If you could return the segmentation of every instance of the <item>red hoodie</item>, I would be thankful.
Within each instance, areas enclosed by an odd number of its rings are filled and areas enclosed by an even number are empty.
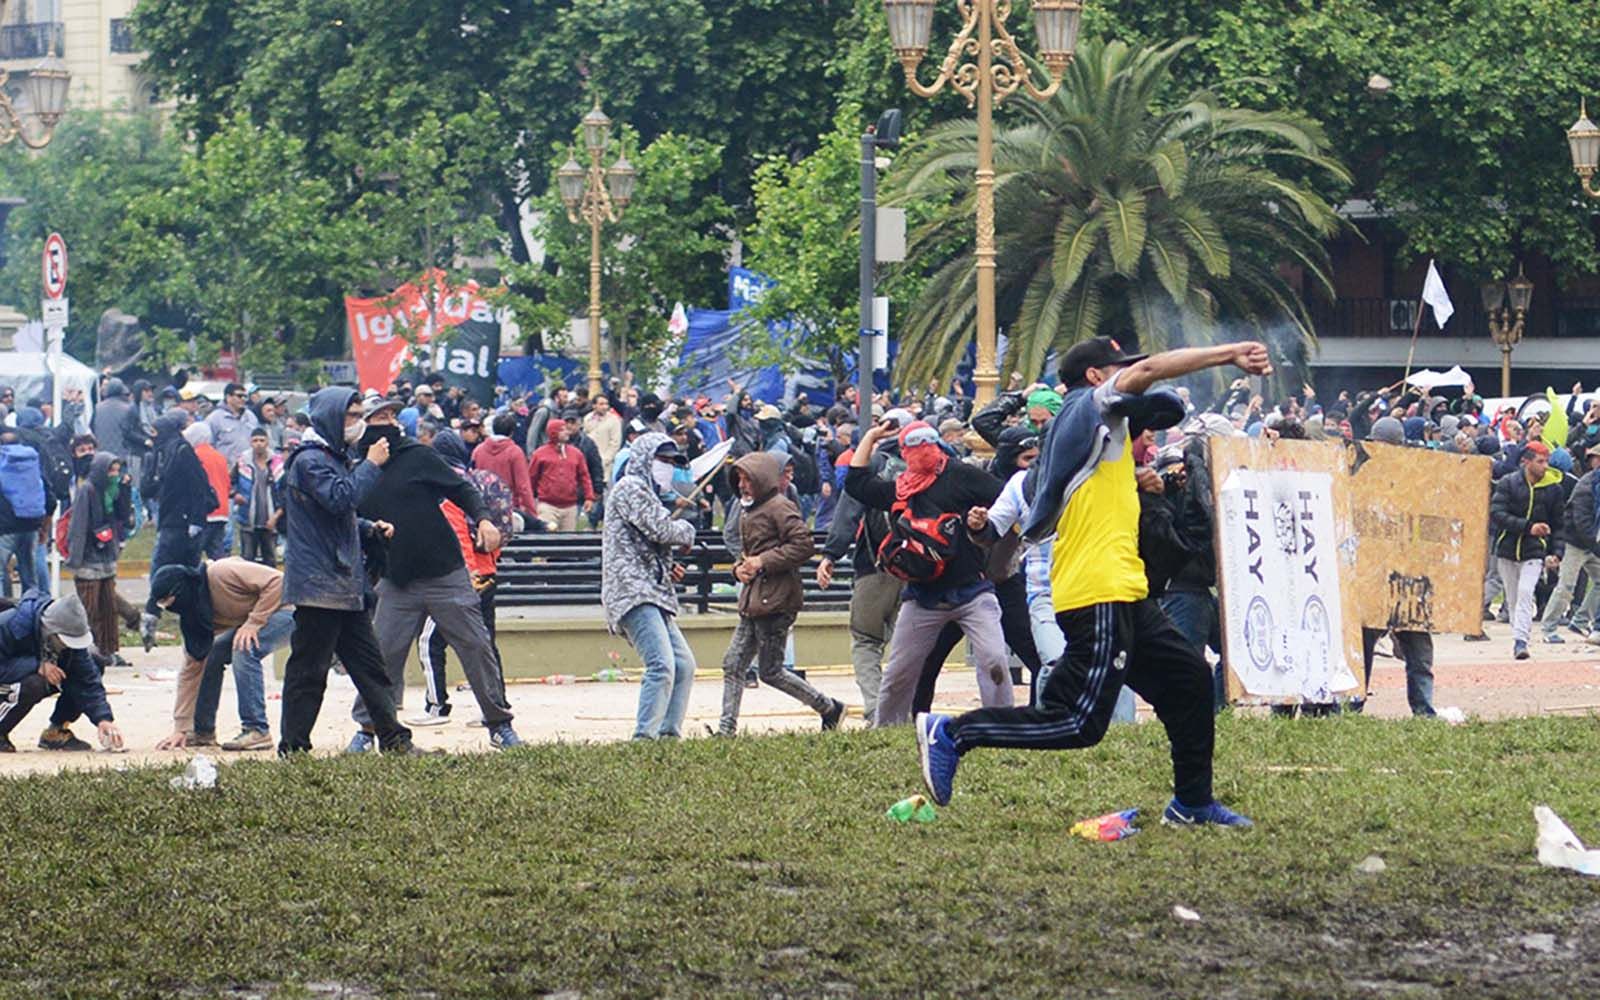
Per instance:
[[[518,511],[533,512],[535,507],[533,491],[531,486],[528,462],[521,448],[511,438],[502,437],[485,440],[472,452],[472,463],[474,468],[486,470],[498,476],[511,492],[513,505]]]
[[[591,500],[595,497],[586,459],[580,449],[569,444],[562,445],[551,442],[540,446],[530,458],[528,476],[532,493],[536,501],[560,508],[576,507],[583,500]]]

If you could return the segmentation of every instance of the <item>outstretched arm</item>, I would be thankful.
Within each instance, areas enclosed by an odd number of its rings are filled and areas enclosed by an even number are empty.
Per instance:
[[[1121,394],[1140,395],[1158,381],[1180,377],[1200,370],[1232,364],[1251,375],[1267,375],[1273,371],[1266,345],[1251,341],[1226,344],[1203,348],[1186,348],[1160,353],[1135,363],[1116,375],[1116,388]]]

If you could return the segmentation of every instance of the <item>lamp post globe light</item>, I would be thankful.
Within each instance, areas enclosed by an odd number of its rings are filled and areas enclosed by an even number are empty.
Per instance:
[[[1501,350],[1501,397],[1510,397],[1511,353],[1523,337],[1526,316],[1531,304],[1534,287],[1519,264],[1518,277],[1509,282],[1491,280],[1481,287],[1480,292],[1491,336]]]
[[[1594,186],[1594,176],[1600,165],[1600,128],[1587,116],[1586,99],[1580,102],[1580,119],[1567,131],[1568,141],[1574,169],[1580,179],[1582,190],[1591,198],[1600,199],[1600,187]]]
[[[1065,71],[1073,57],[1081,21],[1081,0],[1033,0],[1032,8],[1040,55],[1050,77],[1047,86],[1037,86],[1022,51],[1006,26],[1013,7],[1012,0],[955,0],[964,23],[945,55],[936,79],[926,87],[917,78],[917,70],[929,47],[936,0],[884,0],[892,47],[903,68],[908,88],[919,96],[932,97],[949,84],[975,106],[978,137],[976,177],[976,232],[977,350],[975,406],[981,407],[994,399],[999,381],[996,353],[993,108],[1021,88],[1036,100],[1046,100],[1059,89]]]
[[[596,103],[581,121],[584,143],[589,155],[589,167],[581,166],[574,153],[557,171],[558,188],[570,222],[586,221],[589,225],[591,237],[590,274],[588,386],[591,399],[601,391],[601,235],[604,224],[618,222],[632,198],[637,182],[637,171],[622,154],[608,170],[602,164],[611,143],[610,130],[612,123]]]
[[[0,146],[16,140],[33,149],[42,149],[48,145],[66,110],[71,77],[65,63],[56,51],[54,38],[52,37],[48,54],[29,70],[19,85],[22,97],[26,98],[23,111],[19,112],[9,93],[10,72],[0,68]],[[4,23],[7,1],[0,0],[0,23]]]

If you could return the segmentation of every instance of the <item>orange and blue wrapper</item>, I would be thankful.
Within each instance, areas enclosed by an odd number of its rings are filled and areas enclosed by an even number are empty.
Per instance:
[[[1120,840],[1138,833],[1139,829],[1133,825],[1139,812],[1138,808],[1133,808],[1079,821],[1070,827],[1069,833],[1087,840],[1097,842],[1111,842]]]

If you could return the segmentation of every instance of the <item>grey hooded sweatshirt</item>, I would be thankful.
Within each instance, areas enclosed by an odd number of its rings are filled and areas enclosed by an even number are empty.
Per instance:
[[[672,519],[671,513],[659,498],[650,472],[655,451],[671,441],[667,435],[653,432],[638,436],[630,447],[630,458],[623,474],[608,493],[604,523],[602,561],[602,599],[608,626],[613,633],[619,632],[622,618],[639,605],[653,604],[672,616],[679,612],[678,594],[670,575],[673,549],[685,547],[695,542],[695,529],[690,522]]]

